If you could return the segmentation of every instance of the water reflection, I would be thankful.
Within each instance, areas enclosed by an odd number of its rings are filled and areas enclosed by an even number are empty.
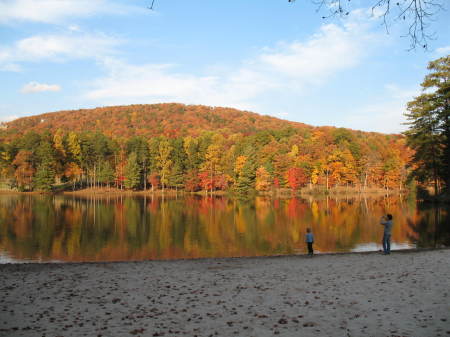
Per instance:
[[[192,196],[165,198],[146,196],[110,196],[98,197],[27,195],[0,195],[0,256],[0,263],[19,260],[48,261],[100,261],[242,256],[270,255],[304,253],[306,249],[304,239],[306,228],[311,227],[316,239],[315,248],[316,252],[336,252],[378,250],[383,228],[378,223],[381,215],[387,212],[394,214],[393,248],[426,247],[450,244],[448,233],[448,210],[439,210],[437,217],[433,208],[416,207],[415,202],[408,202],[400,198],[369,198],[275,199],[259,197],[251,201],[241,201],[225,197],[206,197]]]
[[[415,235],[409,238],[413,242],[420,248],[426,248],[430,247],[437,248],[450,246],[450,206],[442,207],[437,207],[432,204],[427,203],[419,205],[419,211],[420,217],[416,219],[408,219],[408,224],[415,234]]]

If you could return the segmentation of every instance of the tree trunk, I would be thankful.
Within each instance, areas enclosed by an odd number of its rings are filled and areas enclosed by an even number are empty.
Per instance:
[[[147,187],[147,178],[146,167],[144,164],[144,191],[146,191]]]

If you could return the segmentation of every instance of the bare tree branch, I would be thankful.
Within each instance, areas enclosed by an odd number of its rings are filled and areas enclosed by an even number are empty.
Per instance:
[[[381,19],[385,28],[387,33],[389,33],[389,27],[396,22],[403,21],[407,28],[407,31],[403,37],[410,37],[410,49],[414,49],[419,46],[422,48],[427,49],[429,41],[435,39],[435,32],[430,32],[430,27],[434,17],[441,11],[445,11],[444,4],[444,0],[372,0],[371,10],[373,16]],[[350,13],[352,5],[350,0],[311,0],[317,5],[317,9],[320,10],[324,8],[328,8],[329,14],[321,17],[326,18],[337,16],[345,16]],[[296,0],[287,0],[293,2]]]

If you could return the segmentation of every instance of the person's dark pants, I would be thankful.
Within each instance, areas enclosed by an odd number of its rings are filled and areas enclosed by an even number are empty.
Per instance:
[[[390,243],[391,235],[385,233],[383,236],[383,242],[382,240],[383,250],[385,254],[390,254]]]
[[[309,255],[313,255],[313,243],[311,242],[307,242],[308,252]]]

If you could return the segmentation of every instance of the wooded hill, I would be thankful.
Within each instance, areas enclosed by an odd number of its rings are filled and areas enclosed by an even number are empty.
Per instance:
[[[175,104],[121,106],[58,112],[23,118],[10,122],[0,132],[0,167],[3,186],[20,190],[50,190],[57,183],[70,182],[73,188],[108,186],[132,189],[184,189],[188,191],[209,190],[231,190],[244,194],[251,190],[268,191],[274,188],[286,187],[295,191],[304,185],[329,187],[341,185],[363,188],[374,186],[388,189],[402,189],[407,181],[411,151],[406,146],[402,135],[390,135],[330,127],[315,127],[235,109]]]
[[[133,136],[153,137],[164,136],[172,138],[190,136],[196,137],[205,131],[213,131],[226,135],[238,133],[249,135],[261,130],[279,130],[291,127],[301,129],[313,129],[306,124],[282,120],[277,118],[231,108],[213,107],[198,105],[187,105],[171,103],[164,104],[117,106],[55,112],[21,118],[5,124],[8,128],[0,136],[4,139],[11,139],[32,130],[39,133],[47,130],[53,133],[59,129],[77,132],[88,131],[100,132],[108,136],[117,138],[122,137],[129,138]]]

